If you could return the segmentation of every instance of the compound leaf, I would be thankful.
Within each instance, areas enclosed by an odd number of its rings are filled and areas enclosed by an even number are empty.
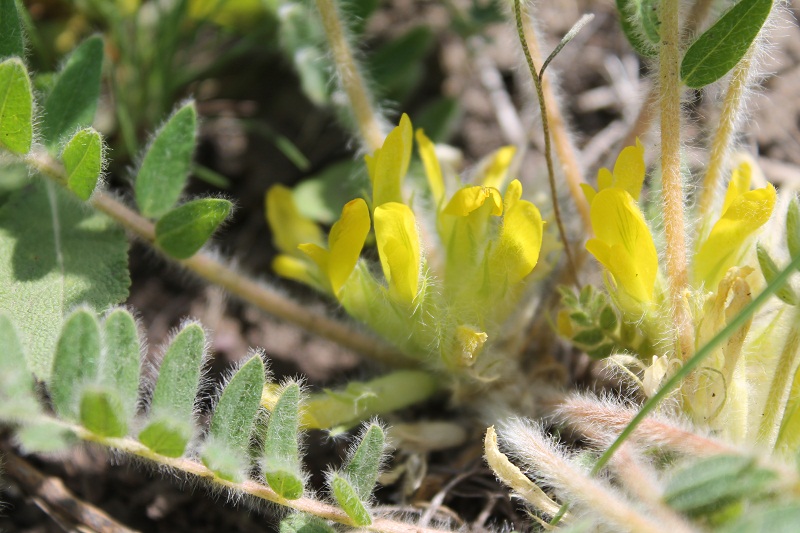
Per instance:
[[[231,204],[228,200],[206,198],[188,202],[166,213],[156,224],[156,244],[169,255],[178,259],[186,259],[192,256],[200,249],[229,214],[231,209]]]
[[[79,198],[85,201],[89,199],[97,184],[102,172],[103,163],[102,159],[103,151],[103,143],[100,134],[92,128],[86,128],[77,132],[67,143],[62,153],[61,157],[67,176],[67,185]]]
[[[190,102],[176,111],[159,130],[146,152],[135,181],[135,196],[138,207],[144,216],[152,218],[159,218],[169,211],[178,200],[184,187],[191,168],[192,158],[195,146],[197,130],[196,112],[194,102]]]
[[[94,118],[98,103],[103,59],[103,39],[97,35],[87,39],[73,51],[59,75],[44,104],[44,114],[41,131],[45,142],[50,148],[57,145],[61,138],[78,128],[90,126]]]
[[[682,60],[680,71],[682,80],[689,88],[700,88],[710,84],[721,78],[740,61],[758,35],[772,8],[773,0],[741,0],[707,30],[690,46]]]
[[[0,309],[8,313],[18,328],[28,360],[28,367],[40,380],[50,380],[54,350],[64,315],[82,302],[95,309],[105,309],[127,298],[130,281],[127,260],[128,242],[123,231],[104,215],[88,210],[69,193],[58,186],[37,179],[11,195],[0,208]]]
[[[0,63],[0,146],[5,148],[14,153],[25,154],[30,151],[32,140],[32,117],[33,101],[29,76],[25,67],[20,59],[12,58]]]

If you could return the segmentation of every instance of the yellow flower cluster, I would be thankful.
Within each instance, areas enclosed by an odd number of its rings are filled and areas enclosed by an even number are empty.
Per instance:
[[[410,355],[454,369],[473,368],[487,340],[495,339],[524,291],[526,279],[537,264],[541,250],[544,224],[536,205],[523,199],[521,182],[512,180],[501,194],[514,154],[513,146],[498,150],[477,177],[479,185],[462,185],[457,177],[448,182],[437,158],[434,145],[420,129],[414,135],[410,119],[404,114],[398,126],[389,133],[380,149],[364,157],[372,188],[370,201],[358,197],[345,205],[338,221],[331,228],[326,243],[321,229],[298,211],[289,189],[276,185],[267,193],[266,210],[277,248],[282,252],[272,264],[277,274],[306,283],[335,297],[352,316],[358,318]],[[403,186],[411,164],[414,136],[427,180],[427,192],[411,204]],[[383,275],[378,279],[360,255],[372,229]],[[419,210],[426,197],[434,208],[428,211]]]

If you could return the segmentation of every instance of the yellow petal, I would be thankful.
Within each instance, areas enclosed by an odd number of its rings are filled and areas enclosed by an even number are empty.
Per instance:
[[[453,348],[454,353],[445,358],[454,366],[459,367],[468,367],[473,366],[476,360],[488,338],[487,334],[469,326],[460,325],[456,327],[454,336],[455,340]]]
[[[409,305],[413,303],[418,291],[420,264],[420,243],[414,215],[408,206],[395,202],[391,202],[375,207],[374,217],[376,240],[382,268],[389,287],[389,293],[395,300]]]
[[[612,187],[614,179],[611,171],[604,167],[598,171],[598,192],[608,188]]]
[[[495,151],[491,156],[491,160],[486,168],[482,181],[482,185],[486,187],[492,187],[498,189],[502,188],[507,178],[509,167],[513,159],[516,152],[516,147],[512,146],[505,146]]]
[[[646,169],[644,159],[644,148],[637,137],[635,146],[631,146],[624,148],[618,157],[614,167],[613,176],[613,186],[621,188],[627,191],[634,199],[638,200],[640,196]]]
[[[464,217],[483,206],[487,200],[493,203],[492,215],[497,216],[502,215],[503,205],[502,197],[497,189],[479,186],[472,186],[460,189],[455,193],[442,213],[448,215]]]
[[[770,219],[776,200],[776,192],[772,184],[766,187],[746,192],[735,197],[712,229],[707,240],[703,244],[694,259],[695,283],[705,283],[707,288],[715,288],[727,272],[738,260],[746,240]],[[742,182],[735,186],[741,186]]]
[[[614,277],[617,284],[638,301],[645,302],[652,300],[658,268],[658,257],[651,233],[635,200],[627,191],[615,187],[598,192],[591,206],[591,221],[596,238],[588,240],[586,247],[608,270]]]
[[[544,225],[540,212],[533,203],[520,199],[522,188],[519,180],[515,180],[510,183],[505,196],[503,223],[498,240],[498,244],[491,257],[490,269],[494,273],[505,273],[507,277],[507,282],[512,285],[522,281],[534,268],[538,260],[542,242]]]
[[[357,263],[371,225],[368,205],[364,200],[359,198],[348,202],[344,207],[340,218],[332,227],[329,236],[329,247],[330,253],[327,274],[334,294],[338,295],[342,287],[351,274]]]
[[[273,233],[273,239],[276,246],[280,251],[298,257],[303,257],[297,250],[298,245],[302,243],[311,243],[320,244],[324,242],[322,232],[316,223],[300,214],[294,202],[291,190],[281,185],[275,185],[267,191],[265,204],[267,221]]]
[[[323,273],[327,274],[329,262],[329,251],[319,245],[311,243],[305,243],[298,245],[298,249],[311,259]]]
[[[752,175],[752,167],[745,161],[740,164],[733,172],[727,188],[726,193],[721,212],[722,217],[734,201],[743,194],[750,190]]]
[[[440,165],[435,153],[435,146],[425,134],[423,130],[419,129],[416,133],[416,138],[418,146],[418,150],[424,166],[430,190],[436,206],[438,207],[445,193],[444,182]]]
[[[590,206],[597,192],[591,185],[584,183],[580,183],[581,189],[588,203]]]
[[[403,202],[401,188],[403,179],[407,172],[410,161],[413,141],[412,137],[413,133],[411,122],[407,115],[403,114],[399,124],[387,136],[381,149],[375,152],[373,187],[373,208],[388,202]],[[368,170],[371,163],[367,160]]]
[[[312,273],[310,269],[313,268],[308,262],[285,254],[281,254],[276,256],[272,263],[273,271],[280,276],[289,279],[295,280],[314,287],[319,287],[319,284]]]
[[[364,160],[367,167],[368,173],[370,180],[374,187],[376,169],[376,165],[378,156],[380,152],[380,149],[378,149],[371,155],[368,154],[364,156]]]

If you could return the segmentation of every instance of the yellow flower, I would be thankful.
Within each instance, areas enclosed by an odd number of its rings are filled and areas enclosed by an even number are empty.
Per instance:
[[[493,274],[503,274],[505,285],[512,286],[522,281],[533,269],[537,263],[542,243],[544,225],[540,212],[533,203],[521,199],[522,185],[518,180],[514,180],[509,185],[504,197],[503,222],[496,245],[490,257],[489,268]]]
[[[482,185],[486,187],[493,187],[501,190],[508,176],[509,168],[516,153],[516,147],[512,146],[506,146],[497,150],[489,157],[488,162],[483,172]]]
[[[374,152],[374,154],[365,156],[365,160],[373,189],[373,209],[387,202],[396,202],[403,203],[402,190],[402,182],[408,170],[410,162],[413,141],[412,136],[412,126],[408,116],[403,114],[398,125],[387,136],[382,147]]]
[[[421,254],[419,237],[416,226],[416,221],[413,213],[409,207],[397,202],[390,202],[375,207],[374,217],[376,241],[381,264],[389,289],[389,294],[392,299],[409,306],[413,304],[418,292]]]
[[[282,252],[297,257],[304,257],[298,251],[298,245],[304,243],[312,243],[320,245],[324,242],[323,233],[315,222],[302,215],[295,205],[291,190],[282,185],[275,185],[268,190],[266,197],[265,206],[267,221],[272,231],[275,245]]]
[[[720,218],[712,228],[707,239],[703,243],[694,259],[694,279],[696,284],[705,284],[707,289],[714,290],[731,267],[735,266],[743,252],[746,242],[771,216],[776,200],[776,191],[772,185],[750,191],[752,169],[748,162],[742,162],[733,173],[726,193]]]
[[[416,133],[416,138],[418,146],[418,150],[424,166],[429,187],[436,206],[439,206],[444,196],[445,192],[444,182],[441,168],[435,153],[435,146],[425,134],[423,130],[419,129]]]
[[[646,168],[644,160],[644,148],[637,137],[636,145],[624,148],[616,160],[613,173],[606,168],[601,168],[598,174],[598,189],[596,190],[588,184],[580,184],[590,206],[597,192],[613,187],[625,190],[635,199],[639,199],[645,176]]]

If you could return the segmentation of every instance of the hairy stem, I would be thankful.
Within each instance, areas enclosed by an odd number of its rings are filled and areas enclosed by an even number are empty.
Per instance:
[[[662,0],[660,9],[661,31],[661,43],[659,55],[659,64],[662,186],[664,200],[663,215],[666,237],[666,264],[674,321],[678,331],[678,346],[684,359],[691,357],[694,342],[689,314],[683,294],[688,285],[688,273],[685,237],[684,196],[682,188],[681,163],[681,112],[680,49],[679,0]]]
[[[346,37],[345,30],[339,16],[338,10],[333,0],[316,0],[317,8],[320,14],[331,52],[336,66],[338,77],[347,96],[361,136],[366,148],[372,152],[381,147],[384,139],[384,133],[377,115],[373,107],[370,95]]]
[[[568,263],[574,282],[578,283],[576,267],[561,216],[557,193],[551,150],[551,141],[548,116],[548,108],[544,96],[542,78],[534,63],[528,46],[523,24],[523,19],[521,9],[521,0],[515,0],[514,7],[518,35],[536,90],[539,104],[545,144],[544,156],[546,160],[552,203],[555,218],[564,247]],[[582,197],[582,193],[578,194]]]
[[[736,125],[742,106],[744,93],[750,77],[754,47],[749,50],[733,70],[725,97],[718,125],[712,143],[709,163],[704,180],[697,213],[706,214],[711,207],[725,164],[725,159],[734,134]]]
[[[786,404],[787,397],[800,353],[800,329],[798,325],[800,321],[800,311],[795,310],[788,334],[776,366],[762,415],[757,437],[757,442],[771,449],[775,446]]]
[[[540,81],[541,91],[537,90],[540,102],[544,101],[543,122],[547,118],[555,150],[562,167],[570,195],[580,216],[586,235],[591,235],[592,231],[589,205],[581,189],[580,184],[585,182],[576,149],[573,144],[558,102],[548,76],[543,76]],[[520,25],[519,18],[522,20],[521,41],[523,36],[527,46],[526,59],[534,72],[538,72],[543,62],[542,55],[535,30],[527,12],[523,12],[524,16],[518,18],[518,30]],[[515,12],[520,9],[519,2],[515,2]]]
[[[241,274],[206,252],[202,251],[185,260],[173,260],[190,271],[271,315],[299,326],[309,331],[378,361],[394,366],[407,367],[416,365],[410,359],[376,339],[364,335],[345,324],[313,311],[278,292]],[[140,240],[156,249],[154,224],[108,194],[97,191],[87,203],[109,216]],[[41,173],[62,185],[66,183],[63,167],[45,152],[32,152],[26,159],[27,163]]]

